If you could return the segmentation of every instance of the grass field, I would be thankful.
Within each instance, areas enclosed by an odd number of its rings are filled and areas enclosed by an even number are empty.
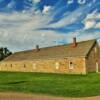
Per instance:
[[[29,73],[13,72],[0,72],[0,92],[12,92],[12,91],[16,92],[20,92],[41,94],[52,95],[59,96],[74,97],[78,97],[95,96],[100,95],[100,74],[93,73],[86,75],[72,75],[56,74],[50,74],[34,73]]]

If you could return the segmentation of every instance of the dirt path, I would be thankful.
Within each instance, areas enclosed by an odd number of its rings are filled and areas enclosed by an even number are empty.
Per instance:
[[[83,98],[70,98],[56,97],[50,96],[40,95],[30,94],[16,93],[0,93],[0,100],[100,100],[100,96],[91,97]]]

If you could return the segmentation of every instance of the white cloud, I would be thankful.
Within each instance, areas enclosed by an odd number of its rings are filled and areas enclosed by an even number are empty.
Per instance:
[[[85,31],[81,32],[79,36],[77,36],[78,41],[88,40],[93,39],[98,39],[99,41],[100,37],[100,32],[92,32],[92,34],[88,32],[83,32]],[[99,43],[100,45],[100,42]]]
[[[100,46],[100,39],[97,40],[99,44]]]
[[[78,0],[78,3],[81,4],[85,4],[86,2],[86,0]]]
[[[100,22],[96,24],[94,28],[100,28]]]
[[[97,22],[94,20],[99,19],[100,19],[100,14],[95,12],[91,13],[93,14],[88,14],[84,21],[83,22],[85,26],[84,30],[85,29],[96,28],[100,28],[100,22]]]
[[[7,46],[7,47],[12,49],[13,51],[18,50],[30,49],[34,48],[36,44],[39,44],[41,47],[53,45],[57,45],[56,44],[54,41],[54,40],[61,39],[66,37],[68,36],[64,35],[56,34],[56,32],[50,31],[39,31],[35,29],[39,28],[47,26],[45,25],[52,19],[48,16],[42,16],[42,14],[37,14],[33,16],[31,14],[27,13],[18,13],[8,14],[0,13],[0,27],[1,25],[0,30],[0,46]],[[8,16],[10,17],[7,17]]]
[[[96,13],[94,17],[100,19],[100,13],[97,13],[97,15]]]
[[[37,3],[41,1],[42,0],[33,0],[33,3]]]
[[[86,20],[84,23],[85,27],[83,28],[86,29],[93,28],[96,24],[97,23],[93,20]]]
[[[100,13],[95,12],[98,10],[96,10],[92,13],[87,15],[86,19],[97,19],[98,18],[99,20],[100,16]]]
[[[69,4],[71,4],[75,1],[73,0],[67,0],[68,5]]]
[[[11,1],[10,3],[7,3],[9,4],[5,7],[9,8],[13,8],[15,5],[15,1]]]
[[[83,13],[81,12],[76,11],[71,13],[66,17],[66,16],[59,21],[51,25],[48,26],[52,27],[57,28],[63,27],[76,21],[78,17]],[[74,17],[73,18],[73,16],[74,16]]]
[[[51,8],[51,6],[44,6],[42,13],[45,14],[49,12]]]
[[[70,24],[74,23],[75,21],[79,19],[79,17],[87,13],[88,13],[88,9],[91,9],[92,5],[93,7],[92,3],[90,3],[91,5],[90,7],[89,4],[84,5],[86,6],[81,6],[77,9],[75,11],[71,12],[66,16],[65,15],[62,19],[55,23],[51,25],[49,25],[49,27],[58,28],[63,27]],[[84,12],[86,13],[83,13]]]
[[[63,18],[59,21],[56,23],[49,25],[48,24],[52,19],[52,17],[53,15],[44,14],[44,15],[40,13],[40,11],[34,13],[34,15],[30,14],[33,13],[34,9],[30,12],[20,13],[16,12],[11,14],[8,14],[0,13],[0,46],[6,46],[10,48],[12,48],[13,51],[18,50],[30,49],[35,48],[35,45],[39,44],[41,48],[42,47],[47,46],[57,45],[55,41],[60,40],[66,40],[67,42],[71,42],[73,35],[74,37],[73,33],[65,34],[59,34],[55,31],[49,30],[42,30],[40,31],[35,29],[40,28],[44,28],[48,26],[55,28],[59,28],[72,23],[83,13],[83,8],[79,8],[79,9],[71,13],[67,16]],[[85,40],[88,36],[88,40],[90,38],[95,38],[100,36],[100,33],[94,33],[90,35],[86,35],[87,34],[81,33],[85,35],[83,35],[79,34],[81,35],[78,37],[81,41],[84,37]],[[52,8],[48,7],[50,8],[47,7],[45,11],[47,12]],[[74,35],[77,36],[77,34]],[[74,15],[74,19],[73,17]]]

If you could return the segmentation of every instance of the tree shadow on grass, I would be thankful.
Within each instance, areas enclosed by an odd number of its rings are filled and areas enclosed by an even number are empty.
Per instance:
[[[3,83],[5,84],[12,85],[16,84],[27,83],[29,81],[15,81],[17,82],[13,82]]]

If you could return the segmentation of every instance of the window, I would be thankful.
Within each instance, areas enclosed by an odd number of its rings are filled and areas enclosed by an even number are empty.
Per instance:
[[[24,63],[23,68],[24,72],[26,69],[26,65]]]
[[[97,48],[95,46],[94,50],[96,54],[97,52]]]
[[[5,64],[5,67],[7,67],[7,64]]]
[[[11,63],[11,67],[12,69],[12,65]]]
[[[56,69],[59,69],[60,65],[59,62],[56,62],[55,65]]]
[[[36,67],[36,63],[33,64],[33,68],[35,71]]]
[[[96,72],[99,72],[99,65],[97,61],[96,64]]]
[[[73,61],[72,63],[70,60],[69,65],[69,69],[73,69],[74,67]]]
[[[26,65],[24,63],[24,68],[26,68]]]

